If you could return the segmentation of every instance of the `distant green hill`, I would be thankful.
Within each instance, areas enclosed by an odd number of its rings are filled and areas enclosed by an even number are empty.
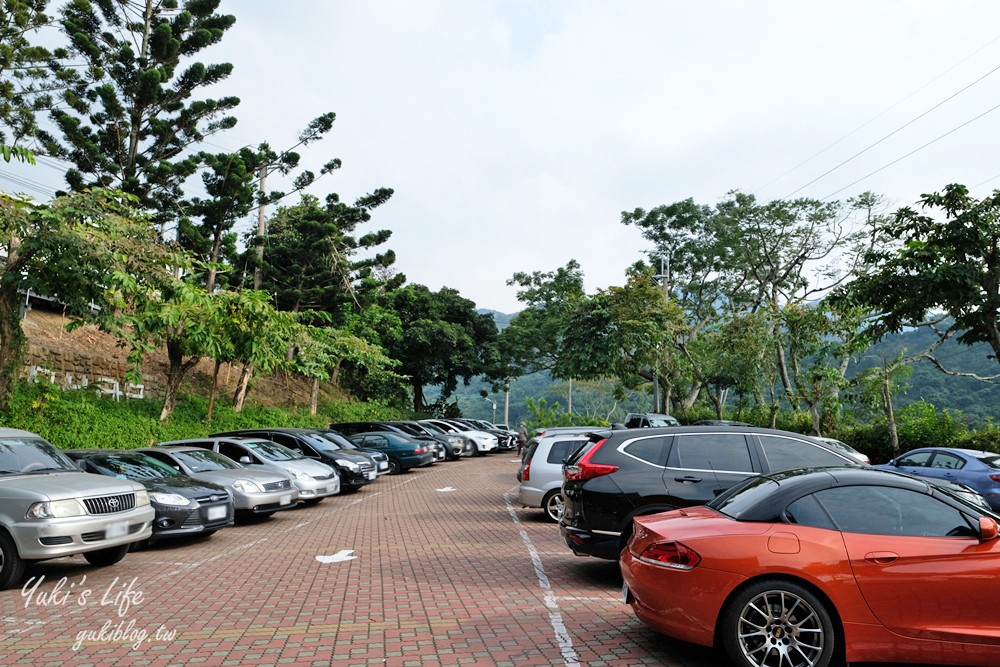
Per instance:
[[[923,361],[913,366],[913,373],[904,383],[909,386],[896,397],[896,404],[900,406],[924,400],[938,408],[960,411],[972,425],[991,420],[1000,424],[1000,383],[985,383],[971,378],[950,376],[940,371],[929,361]],[[525,398],[544,398],[548,403],[557,402],[565,408],[568,401],[568,385],[564,382],[555,382],[545,373],[537,373],[516,379],[511,383],[510,420],[516,423],[525,413]],[[927,347],[934,339],[933,333],[924,329],[918,329],[888,336],[871,348],[850,367],[848,376],[852,377],[862,370],[879,364],[882,357],[890,361],[902,351],[913,354]],[[1000,374],[1000,363],[993,357],[991,348],[985,344],[966,346],[950,340],[937,350],[936,357],[949,369],[962,372],[973,372],[983,376]],[[574,411],[600,415],[611,409],[616,414],[649,409],[650,397],[635,393],[626,401],[609,408],[611,400],[602,395],[596,383],[574,383]],[[460,408],[469,417],[492,419],[492,400],[498,400],[497,420],[502,420],[504,393],[490,394],[486,400],[478,392],[491,390],[487,384],[478,381],[466,386],[461,386],[455,396]],[[506,328],[514,315],[481,308],[478,312],[492,314],[500,330]]]
[[[973,423],[990,419],[1000,423],[1000,384],[982,382],[972,378],[950,376],[940,371],[929,361],[924,360],[914,365],[912,374],[904,383],[910,386],[896,398],[899,405],[924,400],[937,407],[960,411]],[[935,355],[948,370],[975,373],[982,376],[1000,374],[1000,363],[993,357],[991,347],[985,344],[962,345],[951,339],[938,349]],[[932,332],[921,329],[888,336],[867,351],[851,369],[849,375],[879,364],[883,358],[891,362],[902,350],[911,355],[927,347],[935,339]]]

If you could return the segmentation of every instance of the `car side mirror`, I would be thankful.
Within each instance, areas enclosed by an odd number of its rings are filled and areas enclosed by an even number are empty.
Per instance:
[[[1000,527],[995,519],[990,517],[982,516],[979,519],[979,536],[981,540],[989,540],[996,539],[1000,533]]]
[[[249,456],[241,456],[238,461],[242,464],[250,464],[251,460]]]

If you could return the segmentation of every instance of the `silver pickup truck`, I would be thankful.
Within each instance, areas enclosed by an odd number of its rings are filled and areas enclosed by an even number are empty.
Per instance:
[[[114,564],[125,557],[131,543],[149,538],[154,514],[144,487],[135,482],[82,472],[72,461],[51,444],[35,434],[18,429],[0,428],[0,590],[17,585],[23,576],[27,562],[81,554],[93,565],[102,566]]]

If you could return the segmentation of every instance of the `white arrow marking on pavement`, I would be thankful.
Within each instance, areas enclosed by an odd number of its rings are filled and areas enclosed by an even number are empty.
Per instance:
[[[314,558],[321,563],[326,563],[343,562],[357,558],[350,554],[353,554],[353,550],[348,550],[344,549],[333,555],[318,555]]]
[[[452,487],[446,487],[444,488],[437,489],[438,492],[451,492],[456,490],[458,490]]]

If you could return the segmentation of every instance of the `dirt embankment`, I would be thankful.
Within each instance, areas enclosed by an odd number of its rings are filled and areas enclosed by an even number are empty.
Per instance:
[[[54,376],[56,384],[63,385],[68,381],[78,385],[84,375],[91,385],[101,378],[117,380],[124,389],[126,385],[125,373],[129,370],[127,350],[118,346],[115,338],[89,325],[67,332],[66,327],[70,320],[60,313],[33,307],[21,322],[30,344],[22,376],[27,377],[34,366],[38,375],[50,378]],[[282,407],[301,407],[309,405],[310,385],[306,379],[279,373],[269,376],[258,376],[253,379],[248,401]],[[160,397],[165,384],[168,365],[165,350],[145,355],[142,369],[143,391],[148,397]],[[208,396],[215,364],[211,359],[203,359],[187,375],[181,390]],[[240,367],[223,364],[219,376],[219,401],[231,400],[240,372]]]

